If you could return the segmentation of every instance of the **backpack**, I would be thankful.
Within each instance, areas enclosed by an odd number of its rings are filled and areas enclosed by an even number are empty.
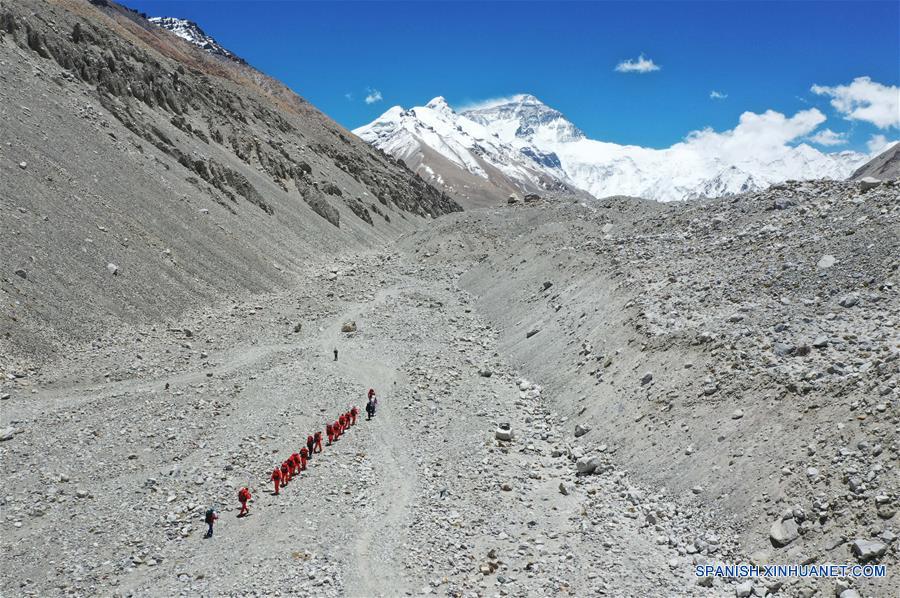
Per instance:
[[[214,519],[215,512],[214,509],[209,509],[206,511],[205,518],[205,522],[208,524],[213,523]]]

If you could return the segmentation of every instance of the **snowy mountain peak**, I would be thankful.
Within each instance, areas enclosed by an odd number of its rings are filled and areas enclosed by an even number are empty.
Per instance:
[[[194,22],[189,20],[172,17],[152,17],[147,19],[152,23],[171,32],[190,43],[203,49],[211,54],[221,56],[239,62],[245,62],[241,58],[219,44],[215,39],[208,35]]]
[[[452,109],[449,105],[446,100],[443,96],[437,96],[428,102],[425,107],[444,112],[452,112]]]
[[[508,139],[511,135],[528,141],[540,137],[560,142],[573,141],[584,138],[584,134],[560,112],[546,105],[533,95],[527,94],[518,94],[506,99],[493,101],[464,110],[463,115],[490,128],[504,139]]]
[[[530,94],[520,94],[454,111],[442,96],[433,99],[425,106],[405,110],[396,106],[370,124],[353,131],[363,139],[404,161],[433,183],[458,194],[477,184],[494,186],[494,196],[529,189],[582,190],[596,197],[628,195],[666,201],[718,196],[756,190],[790,179],[845,178],[868,158],[856,152],[824,153],[803,142],[772,144],[768,136],[756,134],[759,122],[767,116],[748,113],[734,130],[721,133],[708,129],[690,134],[683,140],[663,150],[591,140],[561,113]]]

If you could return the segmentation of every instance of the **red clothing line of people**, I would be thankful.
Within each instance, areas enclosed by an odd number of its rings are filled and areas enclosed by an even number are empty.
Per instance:
[[[270,476],[274,486],[274,495],[280,495],[281,489],[287,487],[291,480],[299,477],[301,473],[307,469],[307,465],[315,453],[321,453],[323,449],[322,436],[321,430],[307,436],[305,446],[289,456],[284,462],[274,468]],[[356,424],[359,411],[358,407],[354,406],[346,412],[340,415],[335,421],[326,424],[325,429],[328,447],[339,439],[352,426]]]

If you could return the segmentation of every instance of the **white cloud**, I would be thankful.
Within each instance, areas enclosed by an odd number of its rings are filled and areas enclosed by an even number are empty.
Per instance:
[[[352,101],[354,96],[352,92],[348,92],[344,94],[344,96],[348,101]]]
[[[897,140],[888,140],[885,135],[879,134],[873,134],[867,143],[867,147],[870,154],[878,155],[882,153],[897,143]]]
[[[745,112],[741,115],[737,126],[733,129],[720,132],[707,128],[689,133],[684,142],[676,144],[673,148],[691,150],[705,156],[715,156],[726,162],[740,163],[750,159],[764,161],[768,159],[776,160],[791,148],[786,144],[801,139],[811,133],[827,119],[817,108],[799,111],[792,118],[771,109],[761,114]]]
[[[880,128],[886,128],[891,127],[900,128],[900,87],[883,85],[866,77],[856,77],[849,85],[840,85],[832,87],[816,85],[811,86],[811,91],[818,95],[826,95],[832,98],[831,105],[848,119],[870,122]]]
[[[625,73],[638,73],[642,74],[660,70],[660,66],[655,64],[652,59],[648,59],[642,54],[636,59],[629,59],[619,63],[615,68],[615,71]]]
[[[381,92],[377,89],[367,88],[367,94],[364,100],[366,104],[372,104],[383,100]]]
[[[819,145],[826,146],[834,146],[847,143],[847,133],[839,133],[835,132],[829,128],[826,128],[808,137],[809,140]]]
[[[720,100],[725,99],[729,96],[726,93],[715,90],[712,90],[709,95],[710,98]]]

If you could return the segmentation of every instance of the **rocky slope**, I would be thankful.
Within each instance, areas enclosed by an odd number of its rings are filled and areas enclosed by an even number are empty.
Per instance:
[[[461,263],[461,286],[476,295],[473,306],[499,328],[501,353],[542,381],[575,444],[587,454],[609,453],[639,481],[699,507],[719,521],[722,537],[734,538],[745,561],[774,563],[845,563],[875,559],[896,568],[900,453],[897,430],[900,423],[900,355],[898,281],[900,246],[900,187],[886,183],[863,192],[852,182],[793,183],[733,198],[670,205],[620,197],[583,205],[535,204],[442,219],[435,230],[419,232],[407,246],[430,263]],[[897,578],[862,584],[864,595],[895,595]],[[808,595],[816,585],[794,579],[788,595]],[[875,546],[880,556],[856,556],[854,544]],[[703,538],[697,538],[691,550],[704,555]]]
[[[220,44],[213,38],[204,32],[197,23],[189,20],[172,17],[150,17],[148,20],[152,23],[170,31],[181,38],[213,55],[217,55],[240,62],[245,61]]]
[[[852,173],[851,178],[855,180],[861,179],[867,177],[872,177],[883,180],[890,180],[900,178],[900,143],[896,143],[890,148],[877,156]]]
[[[0,237],[0,354],[36,357],[95,337],[106,328],[174,317],[188,306],[283,287],[310,256],[383,242],[420,221],[460,208],[393,159],[369,147],[280,84],[244,64],[209,53],[116,4],[103,0],[25,0],[0,3],[0,125],[4,134],[0,154],[0,217],[5,234]]]
[[[774,143],[767,139],[764,153],[747,148],[771,114],[744,113],[735,129],[720,134],[707,129],[689,134],[685,140],[664,149],[627,146],[590,139],[561,113],[531,95],[523,94],[454,112],[441,97],[424,106],[405,110],[396,105],[370,124],[353,131],[377,147],[401,159],[431,182],[464,199],[476,188],[486,197],[503,195],[510,186],[524,192],[541,189],[577,189],[595,196],[630,195],[665,201],[718,196],[762,189],[782,181],[827,178],[843,180],[868,157],[856,152],[823,153],[798,139]],[[498,177],[486,164],[503,173]],[[436,154],[445,160],[432,160]]]

